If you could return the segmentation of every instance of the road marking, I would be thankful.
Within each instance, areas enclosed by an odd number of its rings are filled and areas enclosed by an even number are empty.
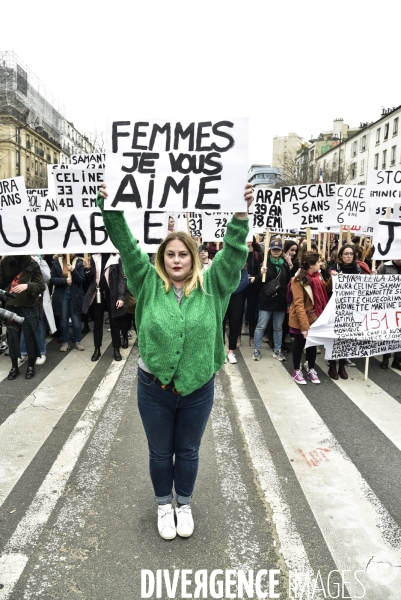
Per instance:
[[[226,364],[224,368],[229,378],[235,403],[252,463],[258,475],[258,480],[265,496],[266,502],[270,505],[273,515],[273,520],[280,542],[280,549],[289,570],[304,574],[309,573],[312,579],[314,574],[301,538],[296,529],[292,518],[290,509],[284,497],[279,479],[267,446],[247,392],[244,386],[241,374],[237,364],[231,365]],[[324,597],[316,592],[314,598],[318,600]]]
[[[293,381],[285,368],[270,357],[263,357],[260,362],[253,362],[250,357],[244,356],[247,365],[292,466],[339,571],[348,570],[352,573],[362,570],[359,576],[367,591],[366,596],[370,600],[397,599],[400,587],[401,541],[401,530],[378,499],[307,399],[300,387]],[[318,468],[310,468],[297,449],[311,449],[324,446],[330,450],[330,462],[321,462]],[[360,597],[362,588],[354,579],[346,585],[352,598]],[[266,383],[274,380],[274,394]],[[320,386],[324,394],[324,383]]]
[[[5,547],[5,552],[0,558],[0,581],[4,586],[0,591],[0,600],[4,600],[8,598],[21,575],[29,558],[28,553],[39,537],[47,523],[56,504],[63,492],[70,476],[85,445],[118,379],[126,361],[112,362],[112,363],[73,430],[35,496],[28,510]]]
[[[401,404],[394,399],[380,387],[371,380],[364,381],[364,373],[355,368],[350,367],[347,371],[349,378],[346,380],[332,380],[348,397],[397,448],[401,451]],[[321,355],[316,362],[321,369],[326,373],[328,367],[324,359]]]
[[[82,352],[72,349],[67,355],[19,406],[0,427],[0,478],[1,482],[0,495],[0,506],[6,498],[52,431],[55,426],[82,387],[88,377],[98,363],[91,361],[91,355],[89,350]],[[105,332],[102,346],[106,347],[110,344],[111,338],[110,333]]]

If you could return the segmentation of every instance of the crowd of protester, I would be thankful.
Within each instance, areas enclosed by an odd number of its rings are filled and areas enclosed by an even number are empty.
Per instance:
[[[223,337],[228,339],[227,361],[234,365],[237,361],[234,351],[243,344],[245,336],[253,352],[252,359],[259,362],[266,348],[271,348],[273,357],[282,363],[292,351],[293,368],[292,378],[297,384],[320,383],[315,367],[316,355],[321,350],[314,346],[304,349],[309,328],[323,311],[332,292],[333,277],[338,273],[353,274],[401,274],[401,260],[386,261],[375,270],[372,266],[372,247],[363,248],[358,237],[353,238],[352,243],[343,243],[338,249],[338,242],[333,243],[330,252],[323,252],[312,242],[310,251],[306,251],[306,240],[286,239],[272,237],[270,242],[264,267],[265,236],[248,243],[248,258],[242,269],[239,285],[231,295],[223,322]],[[7,337],[0,342],[0,353],[9,355],[12,365],[7,379],[13,380],[18,376],[21,365],[27,361],[26,379],[34,378],[36,366],[46,362],[46,338],[49,334],[56,338],[61,352],[68,352],[72,342],[76,350],[85,351],[81,336],[93,331],[93,351],[91,361],[100,359],[104,325],[108,323],[111,334],[114,361],[121,361],[120,349],[128,347],[134,322],[135,300],[127,287],[119,254],[94,254],[87,260],[72,253],[60,255],[5,256],[0,263],[0,288],[12,292],[14,298],[2,298],[4,307],[25,319],[21,329],[7,327]],[[328,360],[328,375],[333,379],[348,379],[346,368],[355,366],[351,359]],[[211,266],[218,249],[214,243],[199,245],[199,257],[202,270],[206,271]],[[401,352],[394,354],[391,366],[401,370]],[[380,366],[384,370],[389,369],[391,354],[384,354]],[[169,230],[174,231],[174,220],[170,217]],[[303,351],[306,359],[302,365]]]

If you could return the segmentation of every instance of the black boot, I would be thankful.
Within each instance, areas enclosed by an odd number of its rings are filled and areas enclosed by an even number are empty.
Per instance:
[[[95,362],[95,361],[99,360],[99,359],[101,355],[100,348],[99,346],[95,346],[95,349],[93,354],[91,358],[91,361]]]
[[[35,367],[33,366],[28,366],[26,371],[25,378],[28,379],[32,379],[35,375]]]
[[[128,337],[124,337],[123,335],[122,344],[122,348],[124,349],[128,348]]]
[[[90,332],[90,329],[88,325],[85,325],[81,331],[81,334],[86,334]]]
[[[329,377],[335,380],[338,380],[337,366],[335,360],[330,360],[329,363],[329,369],[328,373]]]
[[[387,370],[389,366],[389,359],[387,357],[383,357],[382,361],[380,365],[380,369]]]
[[[12,367],[8,375],[7,379],[10,380],[14,380],[19,375],[19,371],[18,367]]]
[[[391,366],[393,367],[391,368],[397,368],[395,369],[401,370],[401,359],[399,358],[394,358]]]
[[[114,360],[119,361],[123,360],[122,359],[119,348],[114,348]]]
[[[345,380],[348,379],[348,375],[345,369],[345,364],[346,364],[344,359],[341,359],[339,362],[339,366],[338,373],[341,378]]]

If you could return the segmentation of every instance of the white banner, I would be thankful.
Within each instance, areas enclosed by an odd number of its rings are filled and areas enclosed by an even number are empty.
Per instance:
[[[161,119],[137,121],[108,121],[106,131],[106,168],[105,175],[109,196],[105,204],[105,210],[165,210],[169,212],[202,211],[243,211],[244,202],[243,192],[248,170],[248,119],[238,119],[215,121],[170,121]]]
[[[203,213],[202,224],[202,243],[211,242],[222,242],[226,231],[227,225],[234,213]],[[248,218],[249,226],[249,232],[246,241],[252,241],[253,237],[252,222],[253,224],[253,214],[249,214]]]
[[[326,352],[326,359],[334,359],[371,356],[394,352],[401,351],[401,275],[348,275],[340,274],[333,278],[333,295],[324,311],[308,332],[306,347],[317,345],[324,345]]]
[[[370,205],[373,207],[391,207],[396,203],[401,201],[401,171],[391,170],[382,171],[376,170],[370,170],[368,176],[368,189]]]
[[[70,167],[73,169],[105,169],[105,153],[99,153],[95,154],[80,154],[71,156],[71,163]]]
[[[24,179],[22,176],[6,179],[0,179],[0,210],[3,212],[10,212],[14,214],[23,211],[29,210],[29,202]]]
[[[42,188],[38,189],[26,189],[28,195],[29,201],[29,211],[33,212],[44,211],[43,206],[46,202],[46,198],[48,197],[48,188]]]
[[[55,197],[59,211],[70,211],[96,208],[96,200],[97,194],[104,180],[104,171],[100,169],[94,170],[60,169],[52,170],[55,190]]]
[[[253,211],[254,215],[253,220],[253,232],[264,233],[267,228],[276,232],[283,231],[281,205],[281,194],[280,189],[276,189],[260,186],[256,186],[254,193],[255,200],[253,206]]]
[[[322,226],[326,228],[337,224],[336,207],[336,183],[324,183],[322,184],[311,184],[299,186],[283,186],[281,189],[281,206],[283,227],[287,229],[307,227],[317,227]]]
[[[401,259],[401,221],[393,219],[379,218],[375,223],[374,227],[373,242],[375,249],[373,257],[376,260],[397,260]]]
[[[337,223],[340,225],[362,225],[367,226],[369,223],[369,214],[368,191],[366,186],[354,185],[336,185],[337,209]]]
[[[203,213],[169,213],[169,226],[170,224],[170,219],[173,219],[174,223],[171,223],[173,227],[172,231],[183,231],[188,233],[188,229],[190,234],[192,238],[198,238],[202,237],[202,217]]]
[[[17,215],[8,213],[0,214],[0,255],[34,254],[38,253],[49,254],[71,252],[79,253],[108,252],[115,252],[115,248],[110,241],[99,210],[92,211],[80,211],[72,212],[60,211],[55,213],[29,212],[21,213]],[[144,251],[150,253],[155,252],[167,233],[167,223],[168,215],[164,212],[142,212],[126,214],[126,219],[133,234]]]

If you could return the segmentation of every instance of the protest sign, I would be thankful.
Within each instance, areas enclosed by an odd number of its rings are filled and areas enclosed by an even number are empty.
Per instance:
[[[256,232],[263,232],[268,228],[277,232],[283,230],[281,212],[281,194],[279,189],[257,186],[254,193],[255,201],[254,200],[253,211],[254,215],[253,220],[253,230]]]
[[[368,190],[370,205],[373,207],[390,207],[401,200],[401,171],[392,170],[384,171],[375,170],[369,171],[368,180]]]
[[[243,211],[243,192],[248,170],[247,148],[248,144],[248,119],[240,119],[213,121],[170,121],[161,119],[137,121],[108,121],[106,133],[106,178],[109,196],[105,203],[105,210],[165,210],[169,212],[196,211]]]
[[[202,242],[219,242],[223,241],[227,226],[233,215],[233,213],[209,213],[203,213],[202,224]],[[249,226],[249,230],[246,241],[252,241],[253,237],[252,222],[253,224],[253,214],[249,214],[248,218]]]
[[[374,223],[373,244],[375,247],[373,258],[376,260],[396,260],[401,259],[401,221],[393,219],[380,218]]]
[[[15,213],[21,211],[25,211],[29,210],[29,199],[26,190],[24,178],[21,176],[7,179],[0,179],[0,210],[4,212],[10,212]]]
[[[99,153],[95,154],[80,154],[71,156],[71,161],[70,168],[75,169],[105,169],[105,153]]]
[[[368,191],[366,186],[354,185],[338,185],[336,188],[337,210],[337,223],[340,225],[368,225],[369,221]]]
[[[358,357],[367,357],[401,350],[401,275],[349,275],[339,274],[333,281],[333,295],[324,311],[308,332],[306,347],[317,345],[324,345],[327,359],[334,359]]]
[[[174,219],[174,227],[173,231],[185,231],[190,233],[191,237],[196,238],[200,238],[202,235],[202,213],[170,213],[168,217]]]
[[[57,169],[52,171],[52,174],[55,186],[55,197],[57,201],[58,211],[65,210],[69,211],[96,208],[96,198],[99,190],[104,180],[104,171],[99,169],[94,171],[90,170],[64,169]]]
[[[299,186],[283,186],[281,189],[281,201],[282,219],[283,227],[287,229],[316,226],[320,225],[325,227],[332,226],[337,224],[336,211],[336,187],[335,183],[325,183],[323,184],[311,184]]]
[[[42,205],[42,200],[44,201],[43,204],[45,204],[48,193],[48,188],[41,188],[39,189],[26,189],[28,195],[29,203],[29,211],[33,212],[37,212],[43,210]]]
[[[48,254],[68,252],[82,253],[105,252],[112,252],[116,251],[109,239],[100,211],[96,209],[92,211],[60,211],[55,213],[29,212],[21,213],[17,216],[9,213],[0,214],[0,255],[44,253]],[[167,232],[167,212],[146,212],[142,211],[126,215],[126,219],[133,234],[145,252],[155,252]]]

